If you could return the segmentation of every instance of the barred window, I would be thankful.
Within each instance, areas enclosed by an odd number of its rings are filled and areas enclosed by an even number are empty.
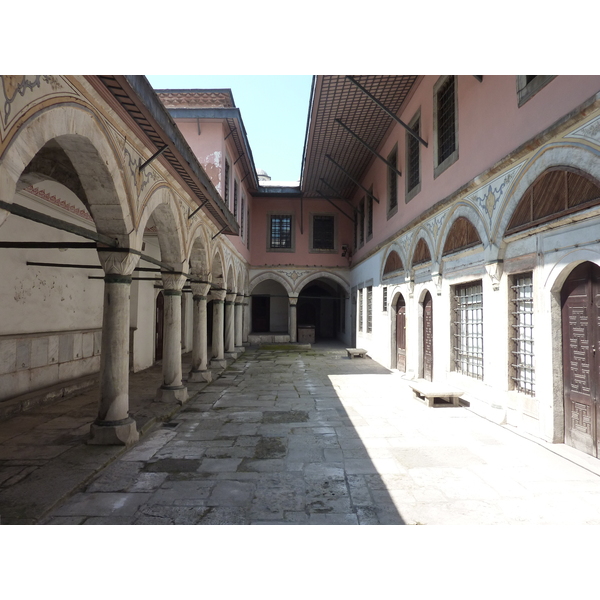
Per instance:
[[[367,239],[371,238],[373,234],[373,199],[371,196],[367,196],[366,200],[367,202]]]
[[[331,215],[313,215],[312,244],[312,250],[335,250],[335,218]]]
[[[361,332],[363,331],[363,290],[359,288],[358,293],[358,331]]]
[[[534,343],[533,338],[533,288],[532,273],[517,274],[513,279],[512,294],[513,311],[512,316],[512,327],[514,331],[512,354],[513,358],[512,375],[514,389],[529,395],[535,395]]]
[[[371,334],[372,330],[372,285],[367,288],[367,315],[366,332]]]
[[[363,246],[365,237],[364,235],[365,213],[365,198],[363,197],[359,204],[358,227],[359,246]]]
[[[240,214],[240,237],[243,242],[244,238],[244,234],[245,214],[245,198],[243,195],[241,199]]]
[[[420,143],[416,138],[409,134],[407,134],[407,156],[406,160],[407,166],[406,170],[407,184],[407,193],[410,192],[416,188],[420,182]],[[418,116],[411,125],[411,129],[417,134],[420,135],[420,119]]]
[[[237,180],[234,180],[234,199],[233,197],[234,205],[233,209],[234,207],[233,214],[234,212],[234,217],[237,221],[238,207],[238,184]]]
[[[453,324],[454,350],[454,369],[459,372],[478,379],[483,379],[483,297],[481,280],[463,285],[455,286],[454,291],[454,320]]]
[[[383,312],[387,312],[387,286],[384,286],[383,289]]]
[[[388,214],[397,207],[398,200],[397,179],[397,172],[388,166]],[[396,146],[387,158],[388,162],[397,167],[397,148]]]
[[[270,249],[278,249],[282,248],[287,249],[292,249],[292,215],[270,215]]]
[[[229,180],[230,178],[230,168],[229,161],[225,159],[225,169],[224,192],[224,199],[225,203],[228,208],[230,207],[230,199],[229,195],[230,189],[229,190],[230,184]]]
[[[456,148],[455,96],[455,77],[449,77],[438,90],[437,95],[437,131],[438,165],[452,155]]]

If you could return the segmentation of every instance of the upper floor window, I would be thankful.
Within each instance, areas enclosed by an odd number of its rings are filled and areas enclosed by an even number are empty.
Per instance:
[[[398,200],[397,171],[388,166],[388,218],[397,212]],[[397,158],[398,156],[397,145],[388,156],[387,161],[397,168]]]
[[[226,158],[225,163],[224,189],[224,201],[228,209],[230,206],[230,165],[228,160]]]
[[[245,216],[245,198],[243,195],[241,199],[240,214],[240,237],[243,242],[244,238],[244,234]]]
[[[357,224],[358,230],[358,235],[359,247],[363,246],[365,238],[364,234],[365,214],[365,198],[363,197],[360,202],[359,205]]]
[[[269,222],[269,250],[274,251],[293,251],[293,244],[292,215],[269,214],[268,216]]]
[[[336,224],[334,215],[312,215],[310,237],[311,251],[326,252],[336,252],[336,247],[335,240],[336,236],[335,234]]]
[[[457,122],[458,116],[457,105],[456,76],[444,76],[439,78],[434,88],[434,177],[438,176],[458,159],[458,149]]]
[[[238,210],[238,184],[237,180],[234,180],[234,189],[233,206],[233,210],[234,216],[237,220]]]
[[[367,215],[366,219],[367,231],[367,240],[371,239],[373,235],[373,199],[371,195],[367,195],[366,199],[367,205]],[[372,192],[372,187],[370,191]]]
[[[408,133],[406,135],[406,202],[408,202],[421,190],[420,169],[420,141]],[[420,111],[412,120],[408,126],[418,135],[420,135]]]
[[[519,75],[517,78],[517,88],[518,106],[520,107],[536,94],[556,76],[550,75]]]

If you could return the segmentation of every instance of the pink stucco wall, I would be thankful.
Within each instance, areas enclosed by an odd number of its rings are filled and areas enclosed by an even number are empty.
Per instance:
[[[341,256],[341,246],[345,244],[352,248],[353,235],[352,222],[339,211],[323,199],[304,199],[302,205],[302,211],[300,199],[294,198],[279,198],[273,199],[260,197],[253,200],[253,211],[251,237],[251,262],[254,267],[284,265],[303,266],[348,267],[349,263],[348,258]],[[335,215],[337,226],[337,248],[336,253],[310,252],[310,228],[311,214],[328,214]],[[269,238],[268,223],[269,214],[293,214],[295,252],[268,251],[267,246]],[[300,226],[302,212],[303,234]],[[350,212],[347,204],[344,209],[346,213]]]
[[[367,189],[372,183],[374,193],[382,202],[374,207],[374,237],[357,252],[355,259],[359,260],[379,243],[418,217],[422,212],[448,196],[496,163],[515,149],[540,133],[595,94],[600,90],[600,76],[558,76],[522,106],[518,107],[516,76],[484,76],[482,83],[471,76],[459,76],[457,85],[458,97],[458,160],[434,180],[433,88],[439,76],[425,76],[406,105],[398,116],[408,124],[420,108],[421,114],[421,135],[429,144],[427,148],[421,146],[421,191],[407,205],[404,200],[405,190],[405,130],[399,125],[395,126],[380,149],[380,154],[387,156],[397,142],[398,146],[398,164],[403,176],[398,178],[398,212],[387,220],[387,167],[382,161],[375,159],[362,182]],[[354,201],[359,201],[363,194],[358,192]]]

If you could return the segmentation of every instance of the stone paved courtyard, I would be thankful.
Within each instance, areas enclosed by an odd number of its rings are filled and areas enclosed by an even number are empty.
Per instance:
[[[343,349],[292,351],[250,348],[216,381],[206,387],[174,417],[112,463],[83,490],[54,510],[43,522],[51,524],[588,524],[600,524],[600,471],[595,460],[563,446],[531,441],[476,415],[467,408],[428,408],[413,398],[405,380],[369,359],[348,359]]]

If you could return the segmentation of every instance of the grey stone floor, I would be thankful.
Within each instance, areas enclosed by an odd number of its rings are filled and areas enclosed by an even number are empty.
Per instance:
[[[46,517],[45,524],[575,524],[600,524],[600,462],[564,447],[530,440],[477,416],[466,408],[428,408],[413,398],[404,379],[367,358],[349,360],[343,350],[314,348],[309,351],[281,351],[249,349],[216,381],[206,387],[175,416],[109,465],[93,481]]]

